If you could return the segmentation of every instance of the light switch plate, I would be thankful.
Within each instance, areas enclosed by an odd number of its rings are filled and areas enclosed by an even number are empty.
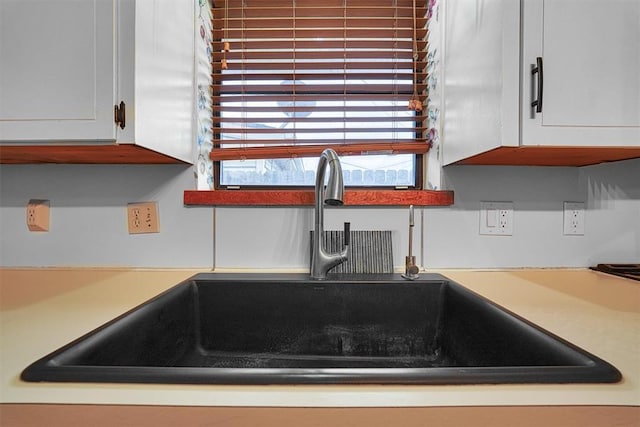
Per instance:
[[[479,231],[481,235],[492,235],[511,236],[513,233],[513,221],[514,211],[513,202],[480,202],[480,224]]]

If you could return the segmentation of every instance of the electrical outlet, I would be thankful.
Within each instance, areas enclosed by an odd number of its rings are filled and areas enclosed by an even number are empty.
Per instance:
[[[481,202],[480,211],[480,235],[498,235],[509,236],[513,234],[513,212],[514,214],[513,202]]]
[[[159,233],[159,220],[157,202],[141,202],[139,203],[129,203],[127,206],[128,228],[129,234],[155,233]]]
[[[563,219],[563,235],[585,235],[585,206],[583,202],[564,202]]]
[[[30,231],[39,231],[37,232],[49,231],[50,217],[50,204],[49,200],[39,200],[33,199],[28,201],[26,212],[26,220],[27,226]]]

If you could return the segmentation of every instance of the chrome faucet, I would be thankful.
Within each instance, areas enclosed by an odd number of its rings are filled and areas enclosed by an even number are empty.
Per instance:
[[[342,169],[337,153],[331,149],[325,149],[320,156],[317,168],[315,186],[315,220],[311,266],[311,279],[322,280],[326,279],[328,270],[346,261],[349,242],[350,226],[349,222],[344,222],[344,249],[338,253],[328,253],[323,246],[324,226],[324,203],[336,206],[343,205],[344,189]],[[324,184],[327,165],[329,166],[329,177],[326,190]]]

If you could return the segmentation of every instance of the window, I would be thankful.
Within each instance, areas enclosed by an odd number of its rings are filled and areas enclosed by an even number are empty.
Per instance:
[[[317,157],[325,147],[332,147],[341,155],[346,186],[420,186],[421,155],[428,150],[424,116],[421,108],[408,108],[410,102],[425,103],[426,0],[374,0],[214,0],[213,75],[214,147],[210,156],[216,163],[216,178],[220,186],[283,186],[310,185],[314,184]]]

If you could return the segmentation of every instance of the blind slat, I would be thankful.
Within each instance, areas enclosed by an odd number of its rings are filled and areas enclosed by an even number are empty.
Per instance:
[[[336,94],[308,94],[310,95],[299,94],[295,96],[291,95],[275,95],[267,97],[259,95],[254,96],[248,95],[236,95],[212,96],[213,102],[240,102],[244,103],[253,102],[265,102],[272,101],[292,104],[296,102],[303,103],[307,102],[312,103],[318,101],[344,101],[348,98],[349,101],[384,101],[391,102],[396,101],[401,102],[408,101],[411,97],[411,93],[383,94],[359,93],[347,94],[347,97],[341,92]],[[419,95],[420,100],[426,100],[426,94]],[[279,111],[279,108],[273,106],[272,111]],[[349,111],[351,107],[343,107],[345,111]]]
[[[211,156],[212,160],[234,160],[295,157],[314,156],[319,156],[325,148],[325,145],[306,145],[304,146],[281,146],[259,147],[234,148],[212,151]],[[374,146],[365,143],[359,144],[332,145],[332,148],[340,155],[400,154],[424,153],[428,151],[428,144],[420,142],[408,142],[404,143],[394,142],[383,143],[378,141]]]
[[[228,15],[229,19],[238,19],[244,16],[248,18],[269,18],[285,16],[293,16],[293,9],[290,2],[288,5],[280,7],[266,4],[252,4],[242,8],[234,5],[227,8],[223,7],[217,7],[212,10],[214,18],[223,19]],[[411,4],[403,6],[392,7],[388,3],[383,6],[353,6],[347,5],[346,14],[349,17],[364,17],[375,16],[392,17],[396,16],[403,17],[413,17],[413,9]],[[295,16],[300,18],[309,17],[333,17],[338,16],[342,17],[345,13],[345,9],[343,5],[337,6],[326,6],[324,1],[322,5],[306,7],[298,5],[295,9]],[[426,14],[426,9],[423,5],[422,7],[416,7],[417,15],[423,18]]]
[[[407,122],[409,123],[416,122],[416,117],[411,116],[373,117],[370,116],[366,117],[294,117],[289,117],[290,123],[368,123],[370,122],[375,123],[383,120],[390,123]],[[283,122],[281,118],[258,116],[256,117],[213,117],[213,123],[278,123]]]
[[[296,145],[291,140],[287,141],[283,141],[279,139],[245,139],[241,140],[213,139],[214,143],[227,146],[222,150],[237,150],[249,148],[257,148],[257,146],[266,146],[273,148],[282,145],[293,151],[295,151],[298,146],[303,147],[310,145],[338,145],[342,146],[366,144],[371,144],[371,138],[345,138],[341,139],[315,138],[304,139],[304,145]],[[373,144],[404,144],[409,143],[422,144],[426,144],[425,138],[417,138],[411,139],[407,138],[395,139],[388,138],[386,139],[377,139]],[[426,147],[412,146],[417,147],[421,150]],[[370,149],[374,150],[375,146]]]
[[[346,0],[322,0],[322,4],[318,4],[318,0],[296,0],[295,4],[296,8],[324,8],[328,7],[341,8],[347,7],[348,9],[365,7],[372,8],[389,8],[393,4],[388,0]],[[223,0],[212,0],[211,3],[214,8],[242,8],[259,7],[288,8],[292,7],[292,0],[230,0],[226,2]],[[410,0],[397,0],[397,7],[412,7],[414,1]],[[417,2],[416,7],[425,7],[425,0]]]
[[[345,49],[364,49],[374,47],[378,49],[407,49],[411,50],[413,46],[413,41],[409,39],[400,39],[396,40],[380,39],[349,40],[345,42],[344,40],[310,40],[298,39],[295,43],[296,49]],[[292,40],[271,39],[269,40],[251,40],[229,39],[231,49],[244,49],[249,50],[272,49],[289,49],[293,48],[294,44]],[[219,52],[223,50],[224,46],[222,41],[217,41],[212,43],[213,52]],[[424,51],[427,42],[422,41],[418,41],[418,48],[420,52]]]
[[[284,134],[323,134],[346,133],[350,134],[357,133],[372,133],[376,132],[393,133],[417,131],[420,132],[426,129],[423,127],[414,127],[405,129],[394,127],[352,128],[306,128],[302,127],[290,128],[273,128],[269,127],[251,128],[237,128],[225,127],[220,130],[228,135],[241,134]]]
[[[375,62],[345,62],[341,63],[342,67],[336,68],[336,63],[320,62],[297,62],[295,68],[300,71],[311,70],[336,70],[336,72],[344,72],[344,70],[392,70],[395,65],[391,60],[381,61]],[[277,62],[251,63],[248,64],[238,61],[237,66],[229,71],[230,74],[236,74],[239,72],[246,72],[266,70],[290,70],[293,68],[291,63]],[[415,68],[423,71],[426,67],[426,62],[417,62]],[[221,72],[221,62],[214,62],[214,72]]]
[[[402,154],[425,153],[428,151],[427,144],[419,142],[411,142],[401,143],[392,142],[388,143],[377,143],[374,148],[368,144],[358,144],[348,145],[330,144],[317,146],[311,145],[299,147],[284,146],[274,147],[260,147],[234,148],[224,150],[212,151],[210,156],[214,160],[235,160],[264,159],[274,155],[278,158],[312,156],[319,156],[325,148],[329,147],[334,149],[341,156],[376,154]]]
[[[304,81],[323,80],[348,79],[384,80],[403,79],[411,79],[413,74],[408,70],[395,70],[391,73],[379,72],[353,72],[337,74],[338,73],[306,73],[302,72],[290,73],[260,73],[228,74],[224,77],[219,74],[214,74],[213,83],[227,82],[236,83],[239,81],[253,81],[266,80],[287,81],[300,80]],[[426,73],[420,72],[416,74],[420,81],[426,79]]]
[[[413,38],[413,29],[400,28],[399,30],[378,28],[375,32],[372,28],[348,28],[346,31],[341,28],[336,29],[326,28],[300,28],[295,31],[296,38],[311,39],[318,37],[327,38],[343,38],[346,33],[347,38],[365,38],[375,39],[384,38],[391,39],[396,38],[400,39]],[[214,40],[225,38],[251,40],[249,39],[280,38],[294,39],[294,31],[288,28],[258,29],[248,28],[244,30],[236,28],[231,28],[226,32],[222,29],[215,29],[212,31]],[[426,29],[421,29],[417,31],[418,38],[425,39],[427,31]]]
[[[409,50],[397,50],[393,51],[389,50],[386,52],[382,50],[361,50],[344,52],[344,51],[337,49],[322,51],[297,51],[295,60],[302,60],[308,59],[341,60],[362,59],[369,59],[373,62],[383,56],[410,66],[414,54]],[[213,54],[213,60],[218,61],[225,57],[229,62],[234,60],[238,60],[246,62],[265,60],[282,59],[288,59],[292,57],[285,51],[280,51],[232,50],[229,52],[217,52]],[[426,53],[418,54],[418,58],[424,60]]]
[[[379,84],[348,84],[344,85],[340,84],[312,85],[296,86],[295,90],[297,94],[309,94],[313,95],[327,93],[359,94],[374,94],[379,93],[384,94],[395,91],[399,93],[412,93],[413,85],[409,82],[397,82],[399,83]],[[213,85],[214,94],[237,94],[242,92],[259,96],[274,94],[289,93],[293,90],[290,85],[255,85],[239,87],[241,85]],[[425,90],[427,84],[421,84],[417,86],[419,91]]]
[[[233,30],[255,31],[257,32],[261,31],[268,32],[275,29],[287,29],[295,27],[296,31],[308,29],[338,29],[342,31],[356,29],[364,29],[388,31],[389,29],[393,30],[413,31],[413,19],[410,17],[401,17],[397,18],[389,17],[357,17],[359,18],[338,16],[336,17],[315,18],[305,17],[273,17],[268,20],[261,18],[231,19],[226,23],[229,33]],[[222,28],[225,23],[225,19],[214,19],[212,22],[215,28]],[[426,19],[420,19],[416,21],[423,27],[426,25]]]
[[[351,106],[346,112],[344,106],[320,106],[316,105],[308,106],[303,105],[295,106],[291,106],[283,105],[279,107],[279,111],[287,113],[288,112],[340,112],[351,113],[374,112],[386,112],[390,113],[407,110],[407,105],[365,105]],[[217,104],[213,106],[213,111],[217,113],[224,112],[239,112],[264,113],[274,112],[272,107],[258,106],[224,106]]]

